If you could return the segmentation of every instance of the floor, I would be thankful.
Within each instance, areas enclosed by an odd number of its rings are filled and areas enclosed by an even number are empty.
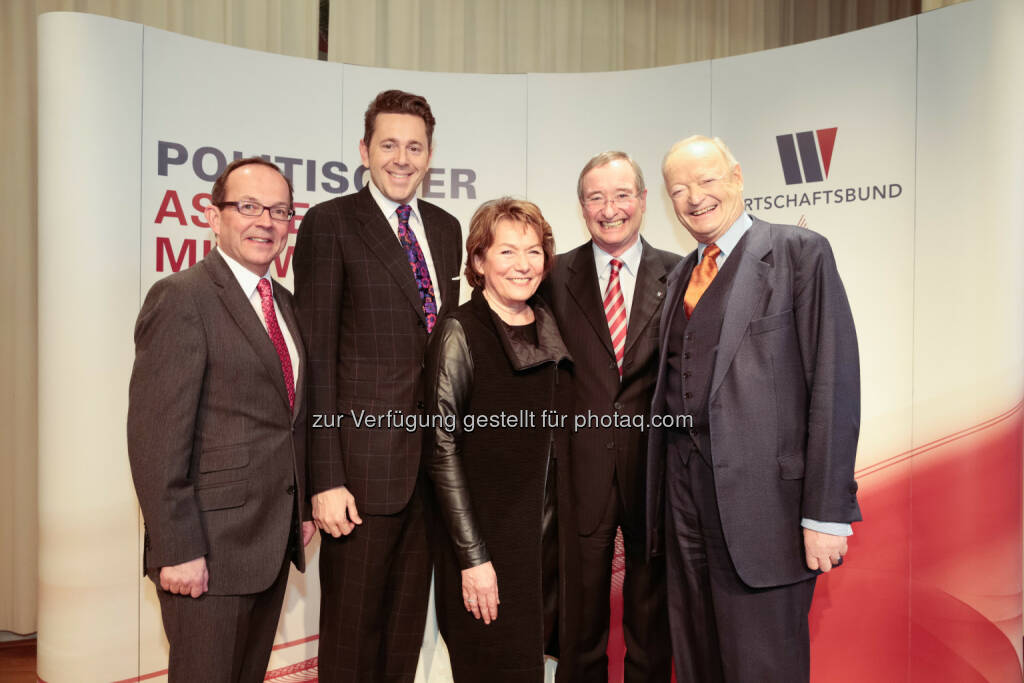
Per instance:
[[[36,683],[36,640],[32,639],[0,642],[0,683]]]

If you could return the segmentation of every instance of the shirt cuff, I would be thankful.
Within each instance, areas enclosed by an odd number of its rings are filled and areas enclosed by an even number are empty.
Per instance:
[[[807,518],[802,518],[801,523],[801,527],[827,534],[839,536],[851,536],[853,533],[852,526],[847,523],[843,523],[823,522]]]

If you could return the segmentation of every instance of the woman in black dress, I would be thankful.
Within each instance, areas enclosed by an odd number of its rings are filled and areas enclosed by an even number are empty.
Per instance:
[[[484,203],[472,217],[468,238],[466,275],[473,288],[472,299],[442,321],[433,332],[427,355],[428,406],[437,421],[428,466],[445,524],[434,576],[439,627],[448,647],[456,682],[542,682],[545,654],[558,657],[557,681],[572,681],[575,666],[574,635],[580,607],[573,587],[578,584],[577,534],[569,478],[568,431],[572,406],[571,361],[550,309],[535,292],[553,264],[554,246],[550,227],[534,203],[506,198]]]

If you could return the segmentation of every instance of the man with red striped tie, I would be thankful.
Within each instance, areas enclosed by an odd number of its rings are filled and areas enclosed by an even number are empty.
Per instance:
[[[593,240],[559,257],[542,293],[552,304],[575,364],[576,410],[580,414],[629,416],[630,420],[604,420],[616,426],[579,429],[572,436],[573,484],[578,505],[584,610],[580,644],[581,681],[605,683],[608,679],[608,656],[611,575],[617,529],[621,528],[625,546],[625,577],[623,587],[623,631],[626,647],[624,671],[626,683],[669,681],[671,669],[663,558],[644,559],[644,466],[646,455],[646,435],[632,418],[649,415],[658,359],[657,336],[667,275],[680,260],[678,255],[656,249],[638,236],[646,206],[646,190],[641,169],[626,153],[611,150],[595,156],[582,168],[577,187],[582,213]]]

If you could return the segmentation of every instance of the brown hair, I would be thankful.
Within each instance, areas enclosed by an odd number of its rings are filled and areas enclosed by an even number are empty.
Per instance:
[[[555,258],[555,247],[551,226],[544,218],[539,208],[531,202],[506,196],[486,202],[478,208],[471,219],[466,245],[467,259],[464,273],[470,285],[476,289],[484,286],[484,276],[476,271],[473,265],[476,258],[484,258],[485,253],[493,244],[496,225],[503,219],[527,225],[535,231],[540,239],[544,255],[544,263],[543,278],[547,275],[553,267]]]
[[[273,169],[279,173],[285,179],[289,193],[289,206],[293,206],[293,186],[291,180],[281,172],[279,167],[267,160],[261,157],[247,157],[249,158],[238,159],[230,163],[215,180],[211,194],[211,205],[219,207],[224,202],[226,190],[227,179],[231,173],[241,167],[253,164],[262,165]]]
[[[375,129],[376,115],[384,113],[407,114],[420,117],[425,123],[428,147],[432,149],[432,136],[435,124],[435,120],[429,105],[424,97],[399,90],[389,90],[380,92],[366,110],[364,118],[364,135],[363,142],[369,147]]]

